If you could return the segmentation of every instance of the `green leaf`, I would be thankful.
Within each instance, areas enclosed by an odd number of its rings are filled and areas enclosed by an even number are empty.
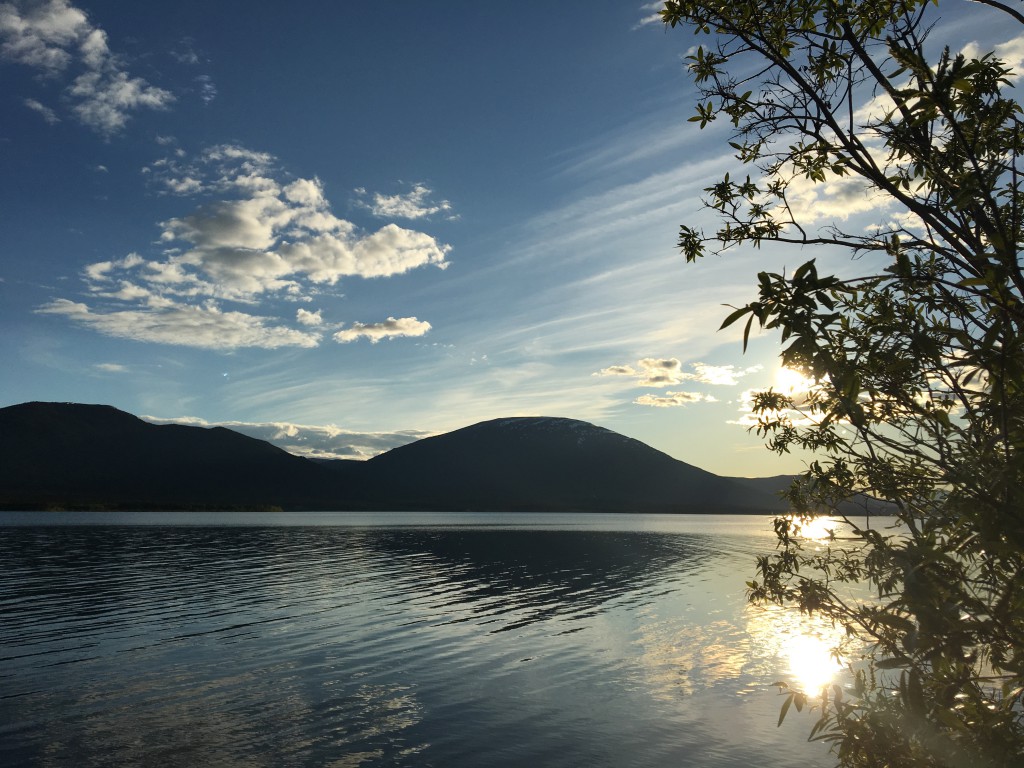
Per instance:
[[[786,696],[786,698],[782,705],[777,724],[777,728],[781,726],[786,716],[793,701],[795,694],[791,693]]]

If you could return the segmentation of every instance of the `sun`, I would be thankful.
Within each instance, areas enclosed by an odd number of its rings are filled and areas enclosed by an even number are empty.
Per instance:
[[[775,373],[773,388],[776,392],[789,396],[806,394],[814,385],[814,380],[795,370],[781,366]]]

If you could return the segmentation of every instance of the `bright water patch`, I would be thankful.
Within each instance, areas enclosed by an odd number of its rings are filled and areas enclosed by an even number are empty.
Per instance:
[[[484,766],[742,766],[829,765],[823,747],[802,741],[812,721],[794,716],[775,729],[779,702],[770,683],[788,675],[785,636],[801,636],[792,619],[745,607],[743,582],[753,570],[753,557],[773,544],[766,518],[689,518],[573,515],[81,515],[3,514],[0,522],[0,766]]]

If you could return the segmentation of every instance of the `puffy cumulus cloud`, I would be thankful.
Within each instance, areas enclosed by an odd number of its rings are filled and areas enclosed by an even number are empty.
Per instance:
[[[596,376],[624,376],[637,379],[636,386],[653,387],[663,387],[677,385],[685,381],[689,381],[718,386],[733,386],[738,384],[740,378],[760,370],[762,366],[757,366],[741,369],[731,365],[717,366],[699,362],[689,364],[692,370],[685,371],[681,362],[675,358],[643,358],[637,362],[637,366],[625,365],[614,365],[596,372]]]
[[[109,49],[106,33],[91,23],[86,14],[66,0],[45,0],[41,2],[0,3],[0,58],[42,70],[54,76],[71,69],[78,72],[66,90],[73,114],[82,122],[105,136],[111,136],[124,128],[133,112],[140,109],[164,109],[175,100],[169,91],[151,85],[143,78],[133,77],[124,69],[122,60]],[[45,117],[47,113],[37,109]]]
[[[682,371],[682,363],[676,358],[645,358],[640,360],[635,368],[629,365],[614,365],[597,372],[593,375],[604,376],[624,376],[636,378],[639,386],[662,387],[678,384],[687,377]]]
[[[364,201],[360,204],[366,207],[376,216],[384,218],[395,218],[418,219],[444,212],[449,218],[453,218],[451,213],[452,207],[448,200],[433,200],[433,190],[421,183],[413,184],[409,192],[405,194],[387,195],[375,193],[371,196],[362,188],[354,190],[360,198],[370,197],[369,203]]]
[[[367,459],[392,449],[415,441],[432,434],[420,431],[376,432],[360,432],[342,429],[333,425],[309,425],[284,422],[253,422],[231,421],[212,422],[196,417],[165,418],[143,415],[142,419],[157,424],[178,424],[203,427],[224,427],[273,444],[293,454],[309,458],[342,459]]]
[[[852,216],[870,212],[884,211],[892,205],[891,197],[870,186],[863,178],[854,175],[842,176],[829,175],[824,182],[815,181],[797,174],[790,181],[786,189],[786,195],[792,217],[803,225],[827,221],[845,221]]]
[[[200,306],[169,303],[160,303],[149,307],[126,310],[94,310],[84,303],[58,299],[37,309],[37,313],[59,315],[81,325],[110,336],[140,341],[217,350],[227,350],[245,347],[272,349],[283,347],[316,347],[320,341],[320,334],[268,324],[265,318],[234,311],[223,311],[212,302]]]
[[[998,44],[991,48],[987,47],[983,49],[979,42],[973,41],[965,46],[961,51],[966,58],[970,59],[979,58],[990,50],[1012,70],[1010,78],[1016,82],[1024,73],[1024,35],[1020,35],[1005,42]]]
[[[74,7],[65,0],[51,0],[50,2],[34,3],[21,2],[0,4],[0,53],[5,59],[29,66],[56,72],[67,68],[74,58],[73,50],[86,39],[92,30],[85,13]]]
[[[273,156],[229,144],[210,147],[194,158],[166,157],[145,169],[162,192],[178,195],[215,195],[221,198],[200,204],[192,213],[164,221],[161,241],[173,250],[164,261],[148,263],[134,279],[145,281],[157,272],[165,276],[171,270],[209,287],[211,296],[252,302],[260,293],[282,291],[294,296],[307,296],[309,285],[334,285],[343,277],[389,277],[429,265],[445,268],[450,247],[425,233],[389,224],[372,233],[358,231],[354,224],[334,215],[318,178],[281,179]],[[184,282],[180,279],[163,283]]]
[[[445,269],[450,247],[425,233],[389,224],[369,233],[334,215],[318,178],[289,178],[278,170],[274,156],[231,145],[216,145],[191,158],[174,155],[145,169],[163,190],[184,196],[187,191],[204,196],[189,212],[160,223],[162,251],[152,259],[133,252],[124,257],[87,264],[81,274],[90,298],[106,302],[101,307],[59,299],[39,311],[60,315],[104,333],[134,339],[218,349],[245,347],[317,346],[331,331],[340,343],[366,337],[374,342],[399,336],[423,336],[431,325],[416,318],[388,318],[385,322],[324,325],[320,310],[297,309],[292,322],[248,312],[227,312],[219,306],[228,301],[254,306],[267,300],[310,301],[343,278],[384,278],[430,265]]]
[[[400,337],[417,337],[425,335],[431,328],[430,323],[411,317],[400,318],[388,317],[386,321],[367,324],[356,322],[349,328],[338,331],[332,336],[338,343],[348,343],[361,338],[366,338],[376,344],[379,340]]]
[[[647,394],[641,396],[634,400],[634,404],[656,407],[671,407],[684,406],[695,403],[702,402],[716,402],[716,399],[712,396],[696,392],[684,392],[666,392],[664,396],[658,396]]]
[[[302,308],[299,308],[296,313],[296,321],[301,324],[307,326],[320,326],[323,322],[321,314],[321,310],[313,311],[309,311]]]

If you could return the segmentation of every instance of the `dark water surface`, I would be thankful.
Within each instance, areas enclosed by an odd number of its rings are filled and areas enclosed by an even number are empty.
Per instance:
[[[814,766],[831,764],[822,745],[803,742],[812,719],[798,716],[775,728],[780,701],[770,683],[800,674],[793,657],[807,656],[815,632],[796,617],[746,608],[743,593],[756,554],[773,545],[767,518],[574,515],[107,514],[1,513],[0,518],[0,766],[25,766]]]

